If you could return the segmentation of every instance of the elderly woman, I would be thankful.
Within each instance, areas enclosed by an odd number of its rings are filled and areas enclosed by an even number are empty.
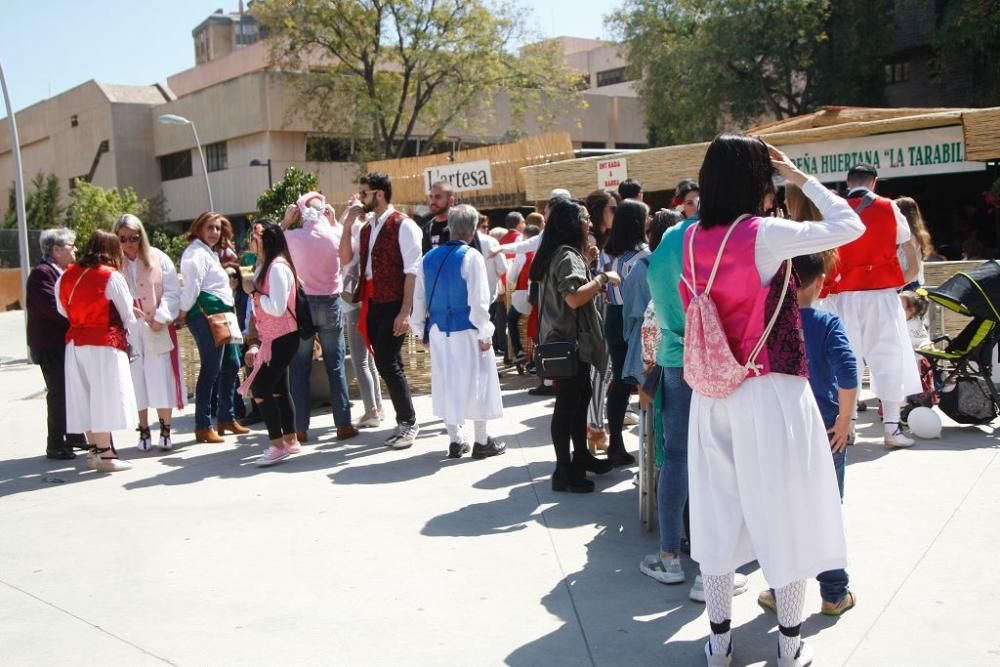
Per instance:
[[[489,312],[492,295],[489,288],[485,261],[481,253],[469,252],[479,216],[475,208],[467,205],[451,207],[447,216],[450,241],[433,249],[423,258],[417,275],[411,324],[414,334],[429,341],[431,353],[432,406],[434,415],[443,419],[450,440],[448,456],[457,459],[471,450],[463,429],[466,419],[472,419],[474,427],[473,459],[481,459],[502,454],[506,451],[505,444],[487,436],[487,421],[503,417],[500,387],[494,357],[491,352],[494,329]]]
[[[67,427],[71,432],[87,432],[94,449],[88,465],[102,473],[130,469],[131,465],[119,459],[112,441],[112,431],[135,428],[137,411],[127,352],[126,330],[135,320],[131,295],[121,271],[123,261],[119,242],[114,234],[99,230],[90,236],[80,261],[68,267],[56,282],[57,308],[69,321],[65,361]]]
[[[222,436],[227,430],[239,435],[250,431],[235,421],[233,402],[239,366],[237,345],[227,343],[217,347],[206,316],[224,312],[234,312],[234,299],[227,275],[214,249],[222,239],[223,216],[213,212],[204,212],[192,223],[188,236],[191,242],[181,257],[181,272],[183,283],[180,299],[180,313],[177,319],[177,327],[188,326],[198,348],[201,365],[195,390],[195,440],[200,443],[223,443]],[[219,382],[218,432],[211,427],[211,410],[212,396],[217,378]]]
[[[158,249],[151,247],[142,222],[134,215],[124,214],[114,224],[113,231],[117,236],[124,255],[124,271],[135,305],[143,313],[128,333],[133,353],[131,368],[138,409],[139,431],[138,450],[147,452],[153,447],[148,419],[148,408],[156,409],[159,422],[158,448],[164,452],[172,449],[171,434],[172,408],[183,409],[186,396],[174,322],[179,312],[180,287],[176,270],[173,263],[167,255]]]
[[[65,228],[43,230],[40,236],[42,260],[30,273],[26,287],[27,339],[32,361],[40,366],[47,389],[48,434],[46,454],[49,459],[68,460],[75,458],[73,447],[85,447],[85,440],[82,434],[67,434],[64,365],[68,321],[58,312],[55,285],[59,277],[75,259],[75,233]]]

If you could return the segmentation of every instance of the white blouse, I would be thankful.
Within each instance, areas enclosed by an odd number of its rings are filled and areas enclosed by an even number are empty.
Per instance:
[[[276,261],[271,263],[268,272],[268,294],[260,293],[260,304],[263,311],[274,317],[280,317],[288,307],[291,293],[294,283],[294,275],[288,265],[283,262]],[[256,284],[259,276],[259,269],[253,278]]]
[[[227,275],[218,256],[213,249],[199,239],[195,239],[184,251],[180,264],[183,283],[180,299],[180,310],[187,312],[193,308],[200,292],[205,292],[218,298],[229,306],[234,305],[234,298]]]

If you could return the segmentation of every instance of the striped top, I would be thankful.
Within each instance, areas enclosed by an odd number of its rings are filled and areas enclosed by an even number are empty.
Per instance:
[[[627,252],[620,256],[614,257],[607,254],[602,250],[598,262],[600,271],[616,271],[623,282],[636,264],[643,258],[649,256],[651,252],[648,245],[644,243],[636,248]],[[609,283],[607,287],[607,303],[620,306],[624,304],[621,285],[615,286]]]

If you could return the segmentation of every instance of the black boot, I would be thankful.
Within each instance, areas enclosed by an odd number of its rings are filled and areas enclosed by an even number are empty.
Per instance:
[[[552,476],[552,490],[558,492],[568,491],[572,493],[589,493],[594,491],[594,484],[592,480],[587,479],[585,473],[571,465],[563,464],[558,464]]]
[[[609,448],[607,454],[607,459],[615,468],[632,466],[636,464],[636,458],[627,452],[623,444],[619,445],[612,444]]]
[[[597,474],[605,474],[611,471],[614,467],[613,462],[609,459],[598,459],[585,449],[574,451],[572,464],[574,468],[583,472],[591,472]]]

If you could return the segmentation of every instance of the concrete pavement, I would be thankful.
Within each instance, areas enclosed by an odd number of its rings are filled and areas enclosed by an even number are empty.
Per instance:
[[[700,665],[708,625],[703,606],[686,599],[697,566],[686,560],[689,583],[663,587],[638,572],[639,559],[657,548],[657,539],[638,522],[637,495],[630,472],[617,471],[597,480],[598,492],[590,495],[553,494],[547,481],[554,462],[547,432],[552,401],[534,399],[522,391],[532,382],[515,376],[504,379],[506,416],[491,429],[509,444],[507,455],[482,461],[447,459],[443,423],[429,416],[429,396],[416,399],[423,432],[413,449],[397,453],[380,445],[388,428],[337,444],[329,414],[313,413],[312,440],[299,456],[266,471],[251,465],[265,445],[262,431],[214,445],[193,445],[191,408],[176,420],[174,453],[137,453],[132,433],[117,433],[123,456],[136,464],[132,471],[105,476],[44,458],[45,389],[37,367],[15,362],[24,355],[21,313],[0,313],[0,609],[0,663],[7,665],[407,664],[430,665]],[[943,440],[919,442],[913,450],[886,452],[871,410],[849,455],[845,500],[852,582],[859,606],[837,621],[820,615],[816,582],[810,584],[804,633],[817,652],[817,665],[999,665],[1000,489],[998,442],[991,430],[947,424]],[[734,600],[735,664],[775,664],[776,620],[756,607],[756,593],[766,585],[758,569],[750,565],[751,590]]]

